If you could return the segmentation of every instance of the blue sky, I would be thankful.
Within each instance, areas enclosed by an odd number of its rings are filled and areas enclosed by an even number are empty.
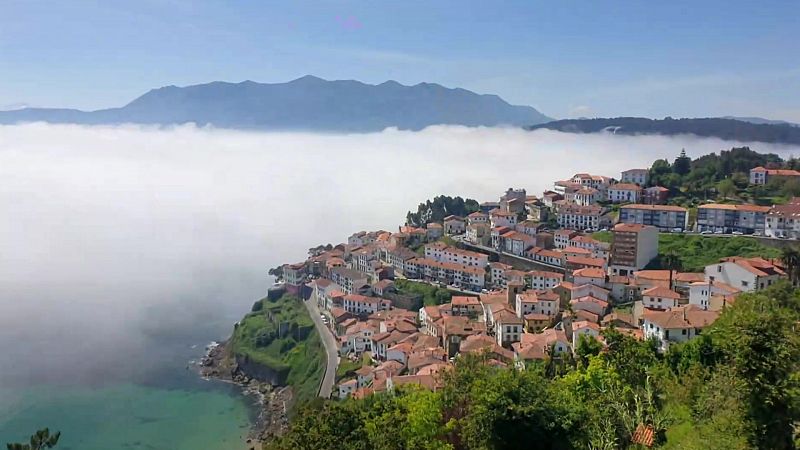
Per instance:
[[[605,116],[693,117],[747,114],[800,122],[800,4],[797,0],[749,2],[727,1],[494,1],[490,2],[385,0],[355,1],[178,0],[92,1],[0,0],[0,109],[26,105],[91,109],[120,106],[153,87],[202,83],[216,80],[282,82],[310,73],[328,79],[355,79],[376,84],[391,78],[407,85],[424,81],[498,94],[512,103],[529,104],[554,117]]]

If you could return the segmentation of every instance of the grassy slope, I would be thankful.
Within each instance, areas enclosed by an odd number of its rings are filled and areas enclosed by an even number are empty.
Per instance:
[[[659,237],[659,255],[664,255],[671,252],[677,253],[681,260],[683,271],[702,271],[705,266],[717,262],[720,258],[732,256],[744,256],[748,257],[759,256],[767,258],[780,258],[781,250],[763,245],[755,238],[741,236],[729,237],[723,237],[661,233]],[[597,232],[592,234],[595,239],[605,242],[612,242],[611,232]],[[658,268],[662,267],[660,259],[655,259],[648,268]]]
[[[302,403],[316,396],[318,387],[324,373],[325,363],[325,352],[320,338],[315,329],[304,339],[297,341],[291,336],[275,339],[266,346],[256,346],[256,335],[266,330],[277,330],[277,325],[269,320],[265,313],[268,309],[281,321],[288,321],[302,327],[313,327],[313,322],[299,299],[289,296],[285,296],[273,302],[262,300],[264,307],[262,311],[250,313],[241,320],[231,339],[231,348],[233,353],[246,355],[254,361],[278,371],[288,371],[287,384],[293,387],[297,403]]]
[[[732,237],[718,237],[693,235],[689,236],[678,234],[670,234],[662,233],[659,237],[659,254],[663,255],[672,252],[678,253],[683,271],[702,271],[705,266],[717,262],[720,258],[732,256],[744,256],[748,257],[759,256],[766,258],[773,258],[780,257],[781,251],[775,248],[765,246],[753,238],[740,236]],[[658,259],[652,266],[660,266]]]

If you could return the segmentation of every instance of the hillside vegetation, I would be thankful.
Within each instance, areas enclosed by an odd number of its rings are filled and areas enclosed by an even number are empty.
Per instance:
[[[703,271],[705,266],[718,262],[720,258],[735,256],[773,258],[778,258],[782,255],[779,249],[762,244],[755,238],[742,236],[728,237],[722,237],[695,235],[688,235],[660,233],[659,238],[659,257],[650,264],[649,268],[662,268],[662,256],[672,254],[677,255],[680,262],[680,269],[684,271],[697,272]]]
[[[315,397],[324,372],[325,364],[325,353],[319,336],[301,300],[293,296],[285,295],[275,300],[263,299],[254,304],[253,311],[244,317],[235,328],[230,344],[231,353],[235,357],[246,357],[251,361],[276,373],[282,382],[293,387],[296,403],[303,403]]]
[[[450,215],[454,215],[464,217],[469,214],[480,210],[480,205],[475,199],[464,199],[459,196],[454,197],[439,195],[432,200],[428,200],[424,203],[419,204],[416,212],[408,212],[406,218],[406,224],[413,226],[423,226],[428,223],[437,222],[441,223],[444,218]]]
[[[454,369],[440,376],[440,388],[434,391],[405,387],[359,400],[328,401],[300,411],[286,435],[265,447],[272,449],[507,449],[526,448],[553,449],[642,449],[636,430],[653,430],[653,448],[695,450],[765,449],[789,450],[800,443],[796,429],[800,416],[800,339],[795,329],[800,318],[800,294],[783,283],[760,293],[743,294],[703,335],[685,344],[671,346],[667,354],[658,354],[652,342],[639,341],[610,329],[604,332],[608,347],[604,352],[588,338],[579,345],[575,357],[556,358],[520,371],[484,363],[481,356],[458,357]]]
[[[653,134],[658,135],[669,135],[692,134],[704,137],[716,137],[721,139],[742,142],[760,142],[773,143],[800,144],[800,127],[793,126],[788,124],[760,124],[739,120],[720,118],[687,118],[675,119],[668,117],[664,119],[653,119],[633,117],[619,117],[615,118],[575,119],[558,120],[528,127],[529,130],[548,129],[572,133],[592,133],[606,131],[616,134],[631,135]]]

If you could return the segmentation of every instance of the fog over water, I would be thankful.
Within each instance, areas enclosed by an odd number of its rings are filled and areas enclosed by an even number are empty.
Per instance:
[[[546,130],[530,133],[519,130],[435,127],[419,132],[386,131],[372,134],[340,135],[285,133],[256,133],[196,128],[96,127],[34,124],[0,127],[0,336],[4,349],[0,387],[46,382],[94,385],[132,379],[144,382],[174,366],[184,367],[185,348],[227,335],[232,325],[268,287],[267,269],[280,263],[301,261],[311,245],[342,242],[351,232],[363,229],[396,229],[409,209],[438,194],[461,195],[482,201],[495,199],[508,187],[525,187],[533,195],[578,171],[618,177],[621,169],[648,166],[656,158],[674,158],[683,147],[693,156],[730,148],[735,144],[712,139],[563,134]],[[792,149],[758,143],[750,148],[790,155]]]

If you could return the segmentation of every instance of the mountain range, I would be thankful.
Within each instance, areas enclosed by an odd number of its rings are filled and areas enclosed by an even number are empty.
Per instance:
[[[745,142],[761,142],[800,145],[800,127],[787,123],[755,123],[751,121],[728,118],[688,118],[674,119],[668,117],[664,119],[654,119],[635,117],[618,117],[613,118],[575,119],[560,120],[529,126],[528,130],[547,129],[573,133],[590,133],[605,132],[624,135],[672,135],[691,134],[703,137],[714,137],[726,140]]]
[[[431,125],[448,124],[471,126],[520,126],[543,123],[553,120],[531,107],[511,105],[496,95],[483,95],[459,88],[447,88],[437,84],[427,83],[406,86],[394,81],[373,85],[351,80],[328,81],[310,75],[285,83],[268,84],[246,81],[239,83],[217,82],[183,87],[169,86],[151,90],[122,107],[92,111],[68,109],[28,108],[11,111],[0,111],[0,124],[40,121],[54,123],[103,124],[133,123],[140,124],[179,124],[192,122],[200,126],[211,125],[223,128],[273,130],[303,130],[345,132],[360,132],[379,131],[389,127],[412,130],[419,130]]]

